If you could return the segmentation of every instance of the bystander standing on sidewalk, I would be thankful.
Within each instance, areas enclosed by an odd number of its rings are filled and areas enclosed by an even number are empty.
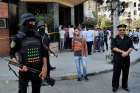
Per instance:
[[[63,50],[64,48],[64,43],[65,35],[65,31],[63,27],[64,26],[62,26],[59,32],[60,36],[60,50]]]
[[[78,79],[76,80],[81,81],[82,79],[82,75],[86,81],[87,79],[88,81],[87,74],[86,59],[87,55],[87,48],[85,39],[81,38],[80,33],[81,32],[77,29],[75,29],[74,33],[74,37],[72,41],[72,48],[74,52],[74,57],[77,71],[78,77]]]
[[[136,30],[133,34],[133,41],[134,49],[137,50],[138,50],[139,46],[139,28],[136,28]]]
[[[101,51],[104,52],[104,33],[102,29],[100,27],[99,29],[99,42],[98,40],[99,44],[99,49],[101,53]]]
[[[86,39],[88,52],[88,55],[91,55],[92,53],[92,47],[94,40],[94,35],[92,34],[94,34],[92,29],[88,29],[88,31],[86,33]]]
[[[73,37],[74,31],[74,27],[75,26],[71,25],[68,30],[69,32],[69,48],[72,49],[72,44],[71,46]]]
[[[87,31],[86,27],[82,27],[81,33],[81,37],[86,39],[86,33]]]
[[[104,30],[104,44],[106,47],[106,51],[108,51],[108,38],[109,32],[106,30]]]
[[[65,33],[65,42],[64,43],[65,49],[69,49],[69,30],[66,26],[64,27]]]

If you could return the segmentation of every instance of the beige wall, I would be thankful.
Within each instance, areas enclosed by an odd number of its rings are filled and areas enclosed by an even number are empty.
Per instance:
[[[8,7],[7,3],[4,3],[0,2],[0,18],[8,18]]]
[[[88,1],[86,0],[21,0],[19,1],[26,2],[43,2],[41,3],[46,2],[54,2],[65,5],[71,7],[72,7],[81,3],[85,1]]]

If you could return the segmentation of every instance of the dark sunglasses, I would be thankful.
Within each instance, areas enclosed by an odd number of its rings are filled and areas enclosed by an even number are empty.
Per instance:
[[[119,29],[119,31],[125,31],[125,29]]]

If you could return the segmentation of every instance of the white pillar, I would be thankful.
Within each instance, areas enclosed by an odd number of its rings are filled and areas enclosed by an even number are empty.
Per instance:
[[[53,31],[57,31],[56,30],[59,26],[59,4],[55,3],[48,3],[47,8],[49,17],[53,18],[52,19],[51,21],[53,22],[51,24],[47,24],[50,25],[50,29],[53,33]],[[49,19],[49,18],[48,17],[48,19]]]
[[[119,24],[119,20],[118,11],[115,11],[113,15],[113,36],[115,37],[116,36],[118,32],[117,27]]]
[[[54,24],[54,28],[60,27],[59,26],[59,4],[57,3],[53,3],[53,14]]]
[[[118,11],[119,13],[118,9],[119,9],[118,3],[119,3],[118,1],[117,6],[113,13],[113,37],[115,37],[118,33],[117,27],[119,24],[119,18]],[[114,6],[116,6],[115,4]]]
[[[74,7],[72,7],[71,10],[71,25],[75,25],[75,16]]]

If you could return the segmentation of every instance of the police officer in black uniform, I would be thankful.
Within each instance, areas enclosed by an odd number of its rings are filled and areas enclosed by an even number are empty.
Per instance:
[[[133,49],[133,45],[131,39],[125,34],[126,30],[126,27],[128,27],[124,24],[119,25],[117,26],[118,30],[118,34],[114,39],[112,43],[112,47],[111,48],[114,54],[114,55],[113,59],[114,58],[113,62],[114,60],[113,68],[114,66],[113,71],[112,86],[113,87],[112,91],[115,92],[118,90],[119,86],[119,80],[121,72],[122,70],[122,88],[127,91],[129,91],[128,86],[128,78],[130,63],[130,57],[129,55]]]
[[[27,89],[28,83],[30,80],[32,84],[32,93],[40,93],[41,81],[45,79],[47,75],[47,64],[46,51],[42,44],[40,35],[39,34],[36,30],[35,32],[36,26],[36,21],[34,15],[30,13],[26,13],[22,15],[20,19],[21,23],[20,23],[22,27],[21,28],[21,29],[13,38],[11,42],[11,55],[12,61],[17,62],[18,62],[22,65],[19,69],[19,89],[18,93],[27,93]],[[31,72],[33,71],[29,70],[29,67],[32,68],[36,69],[36,70],[40,71],[39,73],[35,72]],[[18,53],[19,60],[17,61],[15,54]]]

